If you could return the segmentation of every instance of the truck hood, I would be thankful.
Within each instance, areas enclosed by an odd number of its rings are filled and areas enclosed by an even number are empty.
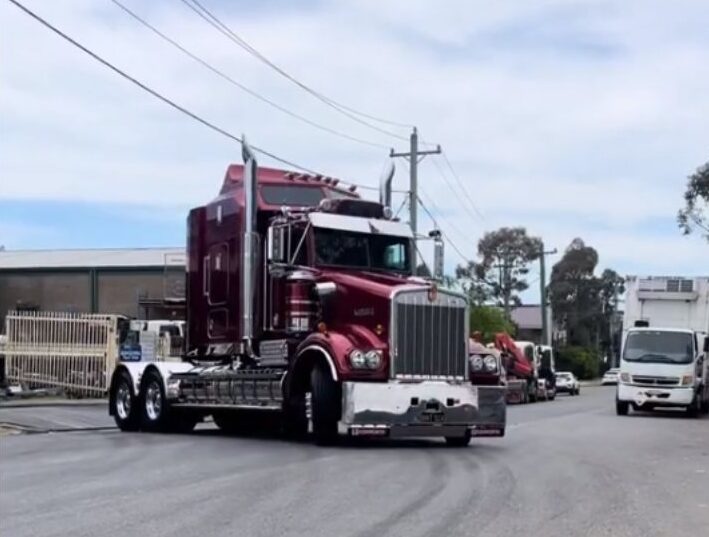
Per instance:
[[[322,271],[317,278],[320,282],[334,282],[337,288],[335,303],[337,328],[349,333],[353,332],[353,328],[364,328],[373,333],[377,333],[377,339],[384,345],[388,341],[390,325],[391,294],[398,288],[416,286],[426,290],[430,285],[421,279],[368,271],[342,270],[336,271]]]
[[[388,299],[393,291],[398,287],[416,285],[426,288],[431,285],[421,278],[395,275],[381,272],[358,270],[340,270],[338,271],[322,271],[320,279],[331,281],[345,289],[357,290],[374,296],[383,297]]]

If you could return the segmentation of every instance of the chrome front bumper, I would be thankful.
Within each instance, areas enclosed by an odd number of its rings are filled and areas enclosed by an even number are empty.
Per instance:
[[[424,436],[461,436],[472,430],[476,423],[479,405],[477,388],[469,383],[450,383],[442,381],[402,382],[390,381],[386,383],[360,382],[344,382],[342,388],[342,414],[339,427],[341,433],[356,436],[365,435],[399,437]]]
[[[691,404],[694,399],[695,391],[695,387],[675,387],[669,388],[641,386],[621,383],[618,386],[618,400],[623,401],[632,402],[640,406],[646,404],[650,404],[658,406],[686,406]]]

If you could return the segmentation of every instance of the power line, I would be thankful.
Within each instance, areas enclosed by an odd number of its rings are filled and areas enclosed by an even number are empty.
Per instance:
[[[428,195],[424,189],[420,187],[419,192],[425,199],[426,197],[426,202],[430,204],[434,211],[439,214],[440,217],[443,218],[443,212],[437,205],[432,197]],[[446,220],[447,225],[449,225],[459,236],[461,238],[465,239],[467,234],[462,232],[458,226],[454,224],[452,220]],[[406,169],[408,170],[408,164],[405,159],[403,162]],[[419,196],[416,197],[419,198],[419,202],[422,203]],[[426,211],[429,216],[430,218],[430,213]]]
[[[441,227],[435,218],[420,198],[417,199],[423,209],[439,230],[443,238],[453,249],[460,257],[463,261],[469,264],[473,262],[470,259],[466,257],[453,241],[448,236],[441,228]]]
[[[115,73],[132,83],[164,103],[210,129],[240,144],[244,143],[242,138],[235,135],[198,115],[146,85],[114,65],[89,49],[44,19],[16,0],[8,0],[13,4],[38,22]],[[318,174],[318,172],[278,156],[262,148],[252,145],[254,150],[283,164],[313,174]],[[378,190],[376,188],[344,181],[342,182],[365,189]]]
[[[470,216],[473,221],[477,221],[479,217],[474,214],[470,209],[470,207],[466,204],[464,199],[460,195],[460,194],[448,177],[444,172],[439,163],[434,159],[432,161],[434,166],[443,180],[454,195],[455,197],[460,203],[466,213]]]
[[[345,139],[370,146],[381,148],[388,149],[388,146],[356,137],[331,128],[318,123],[296,113],[261,95],[257,92],[244,85],[195,54],[167,35],[136,13],[117,0],[109,0],[128,15],[164,40],[201,65],[226,81],[252,96],[288,115],[321,130]]]
[[[468,200],[471,206],[480,218],[480,219],[485,220],[485,218],[481,211],[479,210],[464,184],[455,170],[453,166],[446,153],[444,151],[442,155],[451,173],[459,185],[462,191]]]
[[[241,48],[317,99],[350,119],[379,132],[403,140],[407,140],[407,138],[398,134],[382,128],[360,118],[365,117],[373,120],[397,126],[406,127],[410,126],[363,113],[341,104],[317,91],[303,83],[266,57],[236,33],[208,9],[197,0],[179,0],[201,18]]]
[[[424,197],[426,201],[439,216],[440,218],[444,217],[443,211],[439,208],[431,196],[430,196],[424,191],[420,189],[420,194]],[[454,223],[452,219],[447,219],[446,223],[459,237],[465,239],[467,235]]]

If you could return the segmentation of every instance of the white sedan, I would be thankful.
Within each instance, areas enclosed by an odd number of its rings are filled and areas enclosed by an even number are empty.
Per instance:
[[[607,371],[604,375],[602,379],[602,385],[617,385],[619,378],[619,368],[612,368]]]
[[[579,395],[580,391],[580,383],[573,373],[569,372],[556,372],[556,393],[567,393],[570,395]]]

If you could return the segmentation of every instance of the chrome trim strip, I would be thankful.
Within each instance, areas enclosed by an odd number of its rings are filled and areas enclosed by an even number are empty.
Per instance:
[[[322,353],[326,359],[330,368],[333,380],[338,381],[338,377],[336,368],[332,356],[322,347],[318,345],[309,345],[303,349],[297,356],[296,359],[298,359],[301,355],[307,351],[312,350],[318,351]]]

